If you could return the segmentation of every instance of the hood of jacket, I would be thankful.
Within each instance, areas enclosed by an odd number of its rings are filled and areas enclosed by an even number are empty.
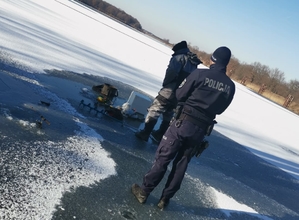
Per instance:
[[[192,64],[197,66],[198,65],[202,63],[202,61],[198,58],[196,54],[192,52],[187,48],[184,48],[176,51],[174,51],[176,52],[171,55],[174,56],[180,55],[184,54],[187,55],[188,59]]]
[[[202,61],[198,58],[196,54],[191,52],[188,52],[187,54],[189,61],[193,64],[197,66],[198,65],[202,63]]]

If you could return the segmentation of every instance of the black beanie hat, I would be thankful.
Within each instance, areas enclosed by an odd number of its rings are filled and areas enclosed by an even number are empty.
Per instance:
[[[174,45],[172,49],[174,52],[175,52],[181,49],[187,48],[187,42],[185,41],[181,41],[181,42]]]
[[[221,47],[220,47],[216,49],[211,57],[211,60],[216,63],[219,64],[221,64],[227,66],[227,64],[228,64],[231,57],[231,53],[230,49],[224,46],[223,46]]]

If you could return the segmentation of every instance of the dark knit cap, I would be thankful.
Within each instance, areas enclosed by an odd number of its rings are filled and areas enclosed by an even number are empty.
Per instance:
[[[172,50],[175,52],[181,49],[187,48],[187,42],[186,41],[182,41],[178,43],[173,46]]]
[[[227,65],[229,62],[231,57],[231,53],[230,49],[224,46],[223,46],[221,47],[220,47],[216,49],[211,57],[211,60],[216,63],[219,64],[221,64],[227,66]]]

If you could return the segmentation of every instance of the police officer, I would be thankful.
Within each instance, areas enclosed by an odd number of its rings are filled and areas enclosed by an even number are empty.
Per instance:
[[[173,110],[176,105],[176,101],[175,92],[177,88],[183,80],[185,78],[194,70],[195,70],[200,63],[202,63],[198,58],[196,54],[193,53],[188,49],[186,41],[181,41],[173,46],[172,50],[174,51],[168,65],[161,89],[151,105],[148,109],[148,113],[145,119],[145,125],[143,129],[135,133],[135,136],[142,140],[147,141],[151,134],[155,141],[160,142],[162,137],[169,125],[171,119],[173,115]],[[158,130],[152,131],[155,126],[160,115],[162,115],[163,119],[160,126]]]
[[[218,47],[211,57],[210,65],[210,69],[196,69],[181,83],[176,92],[176,96],[178,101],[177,113],[163,137],[156,152],[155,161],[148,173],[144,176],[142,185],[134,184],[131,188],[133,194],[140,203],[145,203],[149,195],[160,182],[166,173],[168,164],[173,160],[173,165],[160,199],[157,206],[162,209],[168,205],[170,200],[180,188],[186,170],[191,159],[194,147],[201,143],[207,133],[208,128],[213,125],[216,115],[219,115],[225,111],[233,99],[235,91],[235,85],[231,79],[226,75],[226,68],[231,56],[231,52],[229,48],[225,47]]]

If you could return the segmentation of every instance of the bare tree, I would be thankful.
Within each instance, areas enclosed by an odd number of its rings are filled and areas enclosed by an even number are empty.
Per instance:
[[[268,89],[272,92],[276,94],[282,95],[283,93],[283,91],[280,92],[281,89],[283,89],[284,79],[285,81],[284,72],[280,71],[279,69],[275,68],[276,69],[272,69],[270,72],[268,83]]]
[[[234,74],[235,74],[234,78],[237,80],[241,80],[242,81],[246,79],[244,78],[249,78],[247,77],[251,76],[252,71],[253,67],[254,66],[250,65],[244,63],[239,65],[238,65],[235,70]]]
[[[271,71],[269,67],[258,62],[255,62],[251,65],[253,65],[252,73],[254,76],[254,83],[258,84],[256,85],[268,84],[270,74],[270,70]]]
[[[289,93],[293,95],[294,96],[294,100],[295,102],[299,102],[299,81],[297,80],[289,80],[291,81],[287,84],[289,91]]]
[[[229,63],[227,67],[227,75],[232,78],[235,78],[236,70],[240,65],[240,63],[238,59],[233,56],[232,56]]]

